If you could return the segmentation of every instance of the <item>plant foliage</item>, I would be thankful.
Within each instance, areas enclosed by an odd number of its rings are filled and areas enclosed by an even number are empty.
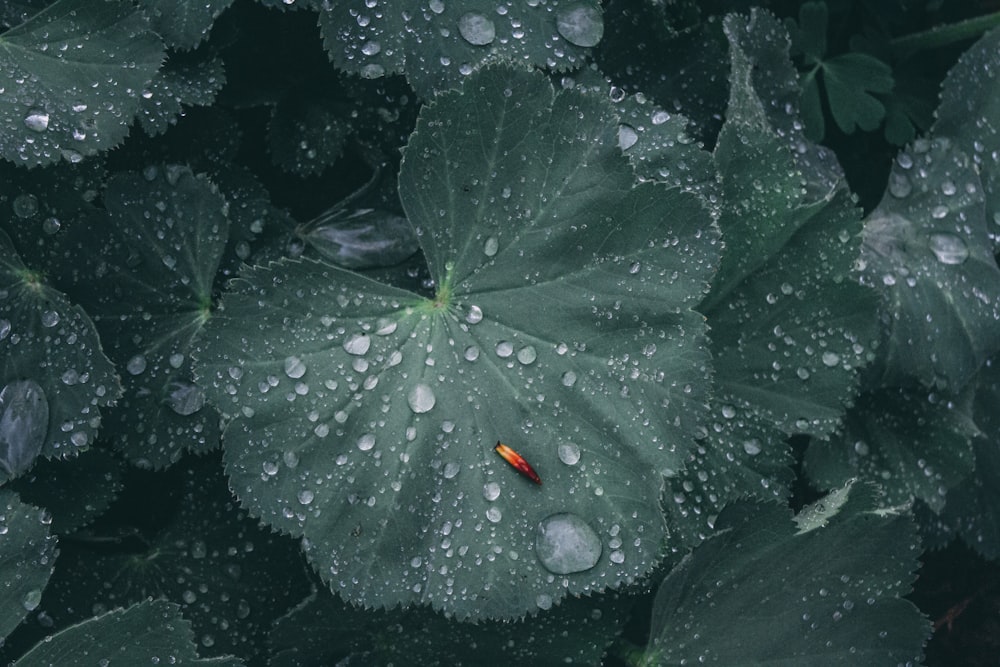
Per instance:
[[[920,663],[932,626],[909,596],[922,552],[960,539],[989,561],[1000,555],[997,434],[1000,211],[1000,17],[963,11],[806,1],[786,15],[742,3],[431,0],[424,2],[31,0],[0,9],[0,591],[0,662],[15,665],[178,662],[209,665],[442,664]]]

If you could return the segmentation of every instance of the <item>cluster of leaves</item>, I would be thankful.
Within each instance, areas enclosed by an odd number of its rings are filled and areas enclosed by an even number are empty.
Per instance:
[[[862,50],[827,54],[828,5],[806,2],[785,22],[765,9],[561,0],[523,3],[435,0],[406,7],[365,1],[24,0],[0,12],[0,326],[0,660],[23,666],[107,659],[236,665],[399,664],[598,664],[610,647],[629,664],[779,660],[792,664],[919,662],[931,626],[906,596],[922,549],[961,538],[990,560],[1000,556],[995,360],[1000,349],[1000,226],[1000,29],[972,44],[945,77],[935,122],[895,156],[882,202],[863,212],[824,133],[822,99],[842,132],[885,126],[890,141],[906,142],[926,125],[896,88],[886,61]],[[642,604],[653,604],[645,651],[615,639]],[[521,453],[542,478],[534,485],[493,452],[498,439]],[[808,485],[817,495],[805,508],[792,489]]]

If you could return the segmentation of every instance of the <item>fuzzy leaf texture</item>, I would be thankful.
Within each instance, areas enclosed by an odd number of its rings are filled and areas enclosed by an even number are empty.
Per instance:
[[[571,90],[556,92],[542,75],[509,68],[489,68],[423,110],[400,172],[400,200],[419,238],[438,292],[431,298],[387,286],[321,262],[288,260],[243,272],[199,343],[197,375],[220,410],[234,420],[224,435],[225,459],[232,487],[246,508],[277,529],[305,537],[306,554],[323,579],[347,600],[372,607],[426,603],[460,617],[518,617],[566,596],[621,586],[647,573],[654,564],[665,529],[658,505],[663,476],[679,469],[706,402],[710,371],[703,318],[690,309],[701,299],[718,259],[717,232],[699,197],[651,183],[636,186],[630,165],[618,148],[618,124],[605,99]],[[492,450],[499,439],[521,453],[541,475],[541,486],[521,476]]]

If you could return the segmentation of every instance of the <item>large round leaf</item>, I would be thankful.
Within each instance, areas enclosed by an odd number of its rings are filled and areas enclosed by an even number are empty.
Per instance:
[[[406,152],[400,176],[400,199],[420,238],[438,293],[429,299],[315,261],[285,261],[245,272],[198,343],[198,376],[219,408],[235,420],[225,433],[225,456],[233,490],[250,510],[278,529],[305,536],[306,553],[320,574],[348,600],[374,607],[424,602],[459,616],[516,617],[565,596],[622,585],[651,570],[665,533],[658,504],[663,476],[679,469],[707,398],[709,367],[702,317],[689,309],[702,297],[717,256],[717,233],[698,197],[651,183],[634,186],[634,175],[618,147],[618,123],[604,98],[573,91],[555,92],[544,76],[513,69],[488,69],[425,109]],[[542,477],[540,486],[521,476],[492,450],[499,439],[522,453]]]

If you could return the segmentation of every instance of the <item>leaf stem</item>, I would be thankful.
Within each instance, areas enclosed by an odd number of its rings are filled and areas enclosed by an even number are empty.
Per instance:
[[[983,33],[1000,24],[1000,11],[994,13],[972,18],[952,24],[937,26],[928,30],[898,37],[890,41],[890,46],[897,57],[901,58],[916,52],[937,48],[978,37]]]

